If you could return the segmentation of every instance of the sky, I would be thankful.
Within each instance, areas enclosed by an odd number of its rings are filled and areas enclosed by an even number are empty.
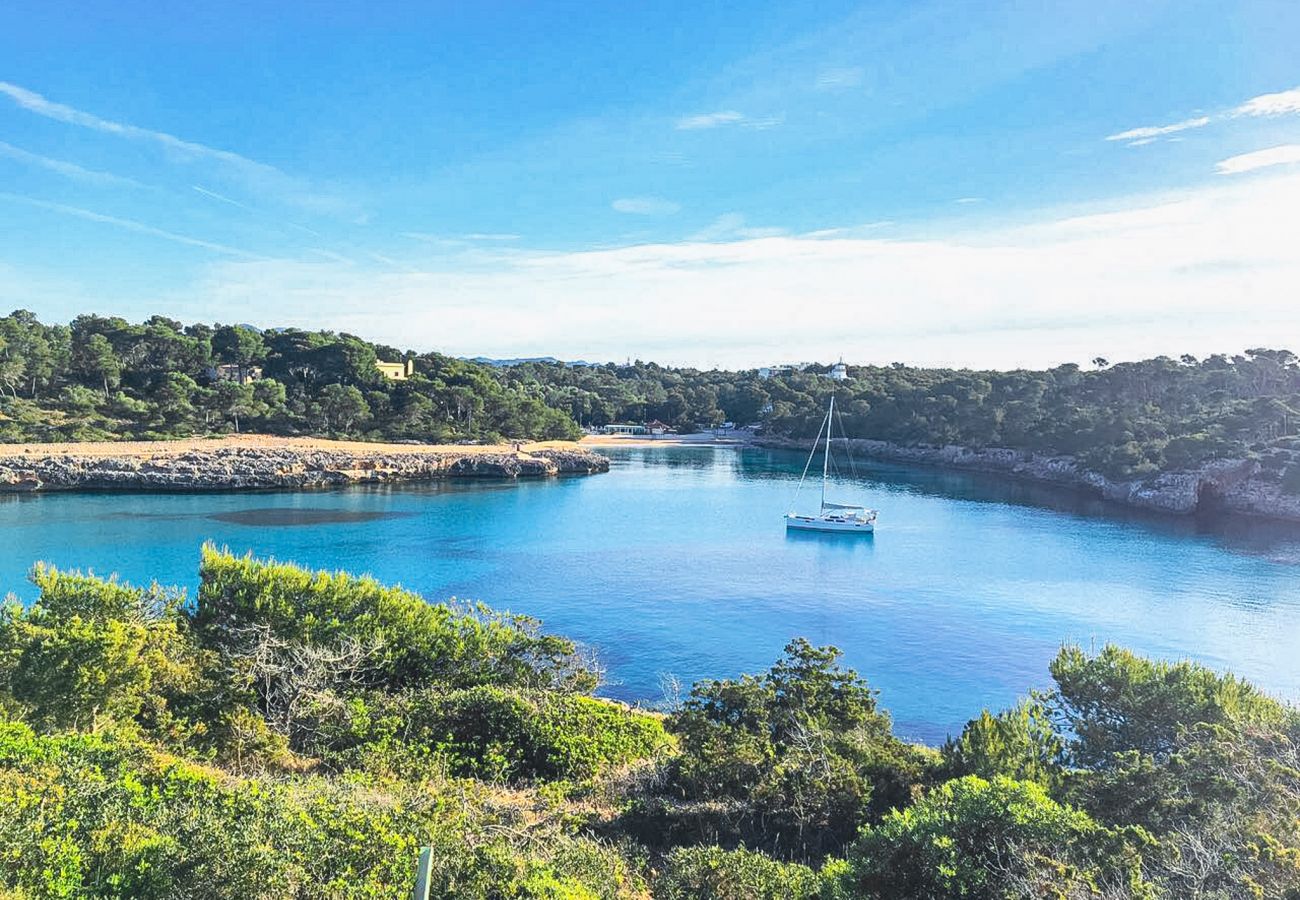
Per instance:
[[[12,0],[0,6],[0,309],[28,308],[50,322],[84,313],[336,329],[400,347],[468,356],[539,356],[742,368],[804,360],[1012,368],[1300,345],[1300,2],[1263,0],[934,2],[502,3],[195,2],[181,5]]]

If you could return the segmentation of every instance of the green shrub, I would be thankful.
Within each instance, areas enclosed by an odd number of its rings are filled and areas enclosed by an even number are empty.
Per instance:
[[[998,777],[992,780],[969,776],[945,783],[909,809],[891,811],[880,824],[866,827],[850,851],[846,887],[863,898],[969,898],[973,900],[996,900],[1016,896],[1067,897],[1075,890],[1083,897],[1110,873],[1100,872],[1085,849],[1100,842],[1103,830],[1084,813],[1054,802],[1039,785]],[[1118,880],[1137,885],[1125,872]]]
[[[822,896],[823,881],[812,869],[800,864],[779,862],[759,853],[741,848],[729,851],[715,846],[677,848],[668,854],[654,883],[655,896],[661,900],[693,900],[698,897],[714,900],[814,900]]]
[[[579,780],[589,778],[604,768],[654,755],[670,743],[660,718],[607,701],[579,695],[530,694],[494,687],[481,687],[461,691],[424,693],[413,699],[403,731],[405,741],[425,745],[447,760],[452,773],[499,781],[534,780]]]
[[[1164,758],[1174,747],[1181,731],[1196,724],[1275,727],[1300,724],[1300,716],[1232,674],[1221,675],[1201,665],[1185,661],[1174,663],[1146,659],[1111,644],[1092,657],[1076,647],[1065,647],[1049,667],[1057,685],[1052,705],[1062,732],[1071,735],[1067,748],[1072,763],[1084,767],[1105,767],[1113,754],[1131,752]]]
[[[968,722],[959,738],[947,742],[942,751],[949,776],[978,775],[987,779],[1002,775],[1019,780],[1036,782],[1050,789],[1059,785],[1064,775],[1061,759],[1065,744],[1053,728],[1048,711],[1039,700],[1031,700],[1019,704],[1011,709],[996,713],[984,710],[979,717]]]
[[[188,896],[233,900],[408,897],[420,846],[434,847],[434,896],[442,898],[560,897],[603,898],[643,896],[644,885],[636,871],[615,849],[588,839],[537,832],[518,844],[502,837],[515,830],[489,810],[486,796],[469,784],[424,783],[418,787],[299,776],[288,780],[240,779],[182,761],[115,734],[40,736],[20,724],[0,724],[0,889],[27,892],[34,897],[81,897],[150,900]]]
[[[702,810],[650,803],[642,810],[652,818],[686,814],[714,840],[730,843],[740,841],[798,859],[812,859],[841,849],[863,823],[893,807],[907,804],[938,765],[937,753],[901,742],[891,734],[889,716],[876,708],[875,693],[855,672],[838,667],[839,650],[815,647],[800,639],[787,646],[785,655],[767,674],[728,681],[707,681],[697,684],[681,710],[671,718],[671,728],[680,738],[681,754],[670,779],[681,799],[703,802]],[[721,818],[714,816],[719,800],[725,810]],[[677,830],[662,820],[656,827]]]
[[[250,628],[265,626],[278,638],[326,648],[352,640],[374,649],[366,663],[376,685],[393,690],[439,685],[459,687],[493,684],[535,688],[582,689],[594,685],[591,673],[578,664],[573,642],[538,632],[536,620],[494,613],[483,607],[468,611],[428,602],[414,593],[381,585],[373,579],[339,573],[311,572],[295,566],[240,557],[205,546],[200,567],[201,584],[193,621],[203,637],[224,648],[238,647]]]
[[[157,588],[142,589],[37,564],[30,577],[40,590],[39,600],[28,609],[10,605],[0,617],[0,644],[8,661],[0,665],[5,690],[29,722],[46,729],[70,728],[94,731],[110,723],[148,722],[170,728],[175,725],[172,706],[184,706],[184,697],[199,681],[199,656],[179,607],[180,597]]]

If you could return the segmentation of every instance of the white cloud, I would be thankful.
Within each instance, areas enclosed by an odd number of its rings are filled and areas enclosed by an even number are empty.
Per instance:
[[[1207,116],[1203,116],[1163,126],[1147,126],[1135,128],[1107,136],[1106,141],[1133,141],[1136,146],[1142,143],[1147,143],[1154,138],[1191,129],[1199,128],[1210,124],[1211,118]]]
[[[138,188],[144,185],[133,179],[105,172],[88,169],[73,163],[36,154],[4,142],[0,140],[0,155],[58,174],[64,177],[94,185]]]
[[[1141,146],[1151,143],[1158,138],[1171,134],[1203,127],[1227,118],[1246,117],[1272,117],[1300,113],[1300,86],[1290,90],[1256,96],[1224,113],[1202,116],[1163,126],[1146,126],[1132,129],[1107,136],[1106,141],[1128,141],[1130,146]]]
[[[1236,108],[1232,111],[1234,115],[1264,117],[1268,117],[1300,112],[1300,86],[1290,90],[1258,96],[1247,101]]]
[[[1221,161],[1215,167],[1220,174],[1239,174],[1273,166],[1300,163],[1300,143],[1264,149],[1234,156]]]
[[[322,258],[349,266],[355,265],[354,260],[342,254],[322,248],[308,248],[307,252],[314,254]]]
[[[967,196],[965,197],[957,198],[954,202],[958,204],[968,205],[971,204],[975,204],[984,202],[985,197]]]
[[[679,203],[655,197],[631,197],[615,199],[611,204],[612,209],[622,213],[640,215],[670,215],[679,211],[681,207]]]
[[[93,222],[109,225],[120,229],[158,238],[176,243],[208,250],[222,254],[252,260],[265,260],[265,257],[231,246],[200,239],[161,229],[133,220],[108,215],[77,207],[4,192],[0,192],[0,200],[22,204]]]
[[[304,182],[272,166],[234,152],[183,139],[167,133],[111,120],[50,100],[38,93],[8,82],[0,81],[0,94],[6,95],[21,108],[43,117],[122,138],[146,142],[162,149],[173,162],[209,161],[217,163],[223,170],[241,179],[249,188],[260,191],[273,191],[286,201],[315,212],[338,213],[350,207],[344,200],[314,190]]]
[[[713,241],[723,239],[744,239],[780,236],[785,233],[784,229],[771,227],[759,228],[747,226],[745,216],[733,212],[721,215],[709,225],[692,235],[688,240],[697,241]]]
[[[199,185],[191,185],[191,188],[196,192],[211,199],[246,210],[251,211],[251,207],[243,203],[222,194]]]
[[[639,245],[577,252],[502,251],[492,265],[413,272],[374,272],[325,263],[225,262],[214,265],[204,282],[177,292],[176,303],[200,311],[220,306],[236,318],[267,324],[288,321],[347,330],[380,340],[468,355],[555,355],[568,358],[671,358],[684,362],[752,366],[774,358],[846,359],[1000,366],[1047,365],[1104,355],[1112,359],[1190,352],[1199,355],[1277,342],[1280,335],[1300,333],[1300,311],[1293,302],[1300,266],[1293,235],[1300,231],[1300,174],[1277,174],[1256,179],[1223,181],[1179,195],[1129,198],[1084,212],[1046,214],[1036,223],[1015,228],[971,229],[940,238],[803,235]],[[281,298],[276,311],[265,309],[267,295]]]
[[[449,235],[425,232],[400,232],[399,236],[407,239],[434,246],[446,250],[458,250],[468,252],[486,245],[496,245],[518,241],[521,235],[509,233],[483,233],[477,232]]]
[[[183,156],[210,158],[258,173],[284,175],[278,169],[232,152],[181,139],[166,133],[108,120],[63,104],[51,101],[37,93],[7,82],[0,82],[0,93],[6,94],[19,106],[33,113],[55,120],[123,137],[151,141]]]
[[[862,67],[837,67],[823,70],[817,76],[815,86],[818,90],[833,90],[844,89],[858,86],[863,83],[865,72]]]
[[[678,119],[675,126],[679,130],[694,130],[707,129],[739,123],[745,119],[744,115],[737,111],[729,110],[689,116]]]

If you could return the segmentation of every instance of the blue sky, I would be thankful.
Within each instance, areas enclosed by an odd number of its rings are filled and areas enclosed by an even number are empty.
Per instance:
[[[1003,2],[656,4],[524,3],[391,4],[199,3],[166,11],[147,3],[79,4],[17,0],[0,9],[0,303],[62,320],[82,311],[339,328],[400,345],[468,355],[533,355],[738,366],[802,359],[990,365],[1031,365],[1300,343],[1300,5],[1292,2]]]

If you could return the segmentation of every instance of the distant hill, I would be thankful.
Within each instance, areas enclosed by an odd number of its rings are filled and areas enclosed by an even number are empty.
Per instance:
[[[570,368],[600,366],[606,363],[589,362],[584,360],[564,361],[552,356],[520,358],[493,358],[481,356],[471,358],[461,357],[463,361],[500,368],[510,367],[530,363],[536,363],[562,365]]]

